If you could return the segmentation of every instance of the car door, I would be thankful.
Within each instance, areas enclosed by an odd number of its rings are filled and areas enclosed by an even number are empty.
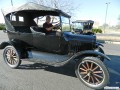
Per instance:
[[[19,40],[20,40],[31,46],[33,45],[33,38],[32,33],[18,33]]]
[[[60,51],[61,37],[60,37],[53,35],[44,35],[40,33],[33,33],[33,46],[34,46],[38,49],[47,51],[52,52],[59,52]]]

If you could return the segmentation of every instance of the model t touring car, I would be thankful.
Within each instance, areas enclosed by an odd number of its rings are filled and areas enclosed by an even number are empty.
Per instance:
[[[44,6],[32,3],[28,3],[26,4],[21,6],[17,8],[7,11],[2,10],[4,17],[6,25],[6,31],[8,35],[9,41],[5,42],[2,42],[0,46],[1,49],[4,49],[3,53],[3,57],[6,64],[12,68],[17,68],[21,63],[21,61],[25,60],[44,64],[49,65],[56,67],[60,67],[65,65],[71,61],[75,61],[76,62],[75,69],[76,76],[86,85],[94,89],[98,89],[102,88],[107,85],[107,84],[109,80],[109,74],[107,69],[104,64],[101,60],[101,57],[107,60],[111,60],[106,55],[95,50],[99,47],[96,43],[96,36],[92,35],[82,35],[71,32],[70,21],[70,16],[62,11],[60,10]],[[46,17],[48,15],[52,18],[51,23],[57,27],[53,28],[52,29],[51,33],[48,34],[43,26],[44,21],[45,23]]]
[[[77,20],[72,22],[73,29],[76,33],[83,34],[94,34],[92,33],[92,29],[94,22],[95,21],[89,20]]]

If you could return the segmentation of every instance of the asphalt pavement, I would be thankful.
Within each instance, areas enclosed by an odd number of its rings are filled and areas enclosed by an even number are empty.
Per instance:
[[[21,66],[17,69],[12,69],[7,66],[3,60],[2,54],[3,50],[0,50],[0,90],[93,90],[87,87],[79,81],[78,77],[77,79],[74,70],[74,65],[75,64],[71,63],[63,67],[56,68],[54,67],[38,64],[32,62],[24,61],[22,62]],[[104,61],[105,64],[109,71],[110,75],[110,83],[107,85],[110,87],[120,87],[120,50],[120,45],[114,44],[104,44],[104,46],[103,48],[105,52],[112,60],[110,61]],[[7,35],[1,32],[0,33],[0,43],[3,41],[7,41]],[[111,88],[110,90],[112,90]]]
[[[104,47],[103,48],[107,56],[108,55],[111,59],[111,61],[104,61],[105,64],[109,71],[110,77],[110,84],[109,82],[108,86],[113,87],[120,87],[120,45],[118,44],[104,44]],[[110,90],[112,90],[111,88]]]

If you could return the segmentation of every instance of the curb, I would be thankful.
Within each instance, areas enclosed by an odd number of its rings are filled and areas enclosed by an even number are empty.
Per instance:
[[[108,41],[100,40],[96,40],[101,43],[112,44],[120,44],[120,42],[116,41]]]
[[[112,44],[120,44],[120,42],[112,41],[105,41],[105,43]]]

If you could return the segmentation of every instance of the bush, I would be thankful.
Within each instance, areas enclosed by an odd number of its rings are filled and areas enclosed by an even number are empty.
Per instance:
[[[92,29],[92,32],[95,33],[102,33],[102,30],[101,29],[97,29],[96,28]]]
[[[0,24],[0,30],[5,30],[6,29],[4,24]]]
[[[67,26],[63,26],[62,29],[64,31],[69,31],[70,29],[70,27],[66,25]]]

